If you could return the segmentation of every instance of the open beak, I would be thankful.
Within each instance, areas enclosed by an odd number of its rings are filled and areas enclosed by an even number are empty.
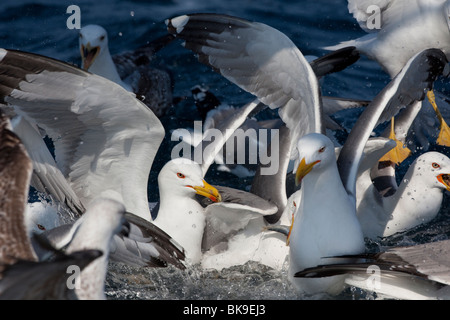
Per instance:
[[[437,180],[441,183],[446,187],[447,191],[450,191],[450,174],[441,174],[437,176]]]
[[[309,173],[316,164],[320,162],[320,160],[318,160],[309,164],[306,164],[306,162],[305,158],[303,158],[300,163],[297,169],[295,179],[295,183],[297,187],[301,182],[304,177]]]
[[[220,202],[222,201],[221,196],[217,189],[210,185],[204,180],[203,181],[204,186],[187,186],[193,188],[196,192],[198,194],[208,198],[214,202]]]
[[[89,42],[86,46],[82,45],[81,46],[80,50],[81,52],[81,56],[84,70],[88,70],[100,52],[100,48],[99,46],[93,47],[90,46]]]

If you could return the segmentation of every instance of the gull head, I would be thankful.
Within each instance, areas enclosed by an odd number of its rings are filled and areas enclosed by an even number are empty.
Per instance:
[[[322,168],[326,168],[331,163],[336,162],[336,159],[333,142],[329,138],[324,135],[316,133],[311,133],[300,138],[297,144],[298,159],[296,161],[294,168],[294,172],[296,176],[295,180],[297,185],[300,184],[304,177],[312,171],[318,171]]]
[[[109,52],[108,47],[108,36],[106,31],[103,27],[96,25],[88,25],[80,29],[79,36],[79,45],[82,62],[82,67],[84,70],[88,70],[99,56],[106,52]]]
[[[428,186],[442,189],[450,191],[450,159],[445,155],[441,153],[432,151],[425,153],[416,159],[414,166],[414,174],[421,177],[421,183]]]
[[[186,158],[175,158],[177,159],[170,160],[161,170],[158,177],[158,182],[161,195],[166,195],[170,197],[187,197],[194,198],[196,194],[206,197],[215,202],[221,202],[221,196],[216,188],[210,185],[204,180],[201,168],[199,164]]]

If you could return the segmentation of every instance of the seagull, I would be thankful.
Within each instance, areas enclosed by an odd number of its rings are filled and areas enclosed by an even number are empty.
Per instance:
[[[158,174],[158,182],[160,193],[160,204],[158,212],[154,222],[157,226],[171,234],[177,242],[181,243],[186,251],[187,261],[191,264],[196,264],[200,262],[202,257],[201,246],[203,232],[202,231],[205,227],[205,213],[203,208],[196,200],[195,195],[198,194],[205,196],[215,202],[221,201],[221,196],[218,191],[204,180],[200,165],[186,158],[178,158],[168,161]]]
[[[166,163],[158,175],[158,182],[160,193],[159,209],[153,223],[169,233],[178,243],[183,244],[186,254],[186,262],[190,265],[198,264],[205,268],[221,269],[224,265],[217,263],[205,263],[205,258],[214,254],[219,246],[221,252],[235,233],[246,228],[251,221],[263,216],[276,213],[277,207],[257,196],[247,192],[222,186],[211,186],[205,180],[201,165],[190,159],[181,157],[173,159]],[[209,201],[207,205],[197,199],[198,195]],[[237,265],[237,259],[228,261],[230,265]]]
[[[61,174],[41,180],[45,184],[45,190],[56,190],[64,193],[64,189],[58,186],[64,185],[73,192],[65,194],[64,203],[81,203],[83,209],[107,189],[120,195],[127,212],[127,220],[132,221],[132,232],[129,238],[114,237],[118,252],[114,252],[114,256],[128,258],[124,261],[133,265],[155,265],[166,265],[167,260],[181,267],[184,256],[183,249],[168,235],[154,226],[151,221],[147,192],[148,178],[154,157],[164,136],[164,128],[153,112],[130,92],[106,78],[85,71],[60,61],[42,56],[18,51],[0,49],[0,67],[2,75],[0,81],[2,89],[2,102],[12,108],[18,117],[23,117],[33,130],[26,131],[20,138],[24,141],[36,140],[37,129],[42,130],[53,140],[55,148],[55,159],[51,162],[46,162],[46,157],[39,158],[40,149],[32,148],[28,150],[32,159],[42,159],[40,165],[44,167],[50,166],[52,170],[59,170]],[[172,259],[160,261],[164,257]]]
[[[420,0],[414,1],[401,0],[377,1],[348,0],[348,6],[349,11],[357,21],[362,29],[369,34],[357,39],[346,41],[334,46],[325,47],[329,50],[341,50],[347,46],[352,47],[369,58],[378,62],[382,67],[392,78],[399,73],[412,56],[425,49],[432,48],[441,49],[450,60],[450,0],[424,1]],[[434,92],[429,92],[428,98],[440,122],[440,131],[437,143],[443,145],[450,145],[449,138],[450,130],[437,107],[435,101]],[[398,126],[394,131],[400,135],[399,140],[405,142],[406,129],[411,127],[411,123],[416,117],[418,112],[425,113],[422,102],[404,111],[409,114],[410,121],[404,127]]]
[[[79,45],[83,69],[104,77],[112,81],[117,83],[129,91],[134,92],[137,98],[141,99],[159,117],[163,116],[172,105],[172,82],[170,76],[166,71],[150,67],[149,65],[151,57],[159,50],[168,44],[174,38],[171,36],[164,36],[141,47],[133,52],[126,52],[119,55],[111,56],[108,44],[108,35],[106,30],[102,26],[90,24],[80,29],[79,34]]]
[[[70,266],[77,266],[79,271],[83,272],[88,265],[98,260],[101,255],[107,262],[107,246],[112,233],[111,227],[116,230],[118,224],[104,223],[96,226],[96,230],[93,234],[99,237],[104,237],[103,245],[91,249],[87,239],[78,237],[78,242],[88,245],[82,248],[75,249],[68,253],[57,252],[57,258],[51,261],[39,262],[31,244],[26,221],[26,206],[32,169],[32,163],[25,149],[17,135],[11,131],[9,120],[2,112],[0,118],[0,185],[3,198],[0,207],[1,228],[0,241],[0,299],[77,299],[85,293],[83,288],[76,293],[67,285],[70,275],[67,271]],[[98,266],[91,275],[99,282],[104,281]],[[102,220],[104,217],[94,207],[90,207],[91,214]],[[105,265],[102,272],[107,273]],[[93,235],[86,232],[85,236]],[[93,280],[86,277],[85,281]]]
[[[428,50],[415,55],[402,70],[377,96],[367,107],[353,128],[336,161],[334,146],[331,140],[325,136],[318,80],[312,69],[296,46],[281,32],[263,24],[225,15],[205,14],[193,14],[175,17],[166,21],[169,32],[184,40],[184,46],[198,54],[199,60],[212,67],[226,78],[255,96],[270,107],[279,109],[279,115],[289,129],[291,140],[290,157],[295,159],[296,181],[300,183],[302,196],[295,218],[290,239],[290,251],[289,276],[298,290],[310,294],[326,292],[336,294],[343,289],[344,277],[334,277],[324,280],[294,279],[294,273],[300,269],[319,265],[326,256],[335,256],[334,251],[343,254],[359,253],[365,249],[363,233],[356,215],[356,179],[364,147],[374,128],[397,114],[400,109],[424,99],[424,89],[430,89],[434,81],[442,72],[447,61],[445,55],[439,50]],[[330,190],[331,193],[321,196],[321,190]]]
[[[376,183],[371,183],[368,169],[357,181],[357,198],[360,199],[357,204],[358,217],[366,237],[374,240],[408,230],[418,225],[427,223],[436,217],[440,210],[444,191],[450,191],[450,159],[442,153],[431,151],[421,155],[410,165],[398,187],[395,178],[395,169],[384,177],[385,181],[382,188],[389,188],[390,192],[383,196],[377,189]]]
[[[322,265],[302,270],[296,273],[295,277],[309,278],[326,277],[331,275],[342,274],[348,275],[346,281],[349,285],[358,287],[371,292],[376,292],[377,296],[393,299],[421,300],[430,299],[450,299],[450,277],[450,257],[449,252],[450,240],[443,240],[434,242],[410,246],[392,248],[376,253],[363,253],[358,255],[343,257],[334,257],[337,263]],[[350,259],[354,261],[347,263],[342,261]]]

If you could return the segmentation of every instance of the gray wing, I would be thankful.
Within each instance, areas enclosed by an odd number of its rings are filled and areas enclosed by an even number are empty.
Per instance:
[[[205,176],[210,166],[214,161],[217,154],[221,151],[225,144],[236,131],[247,119],[250,114],[262,104],[257,99],[240,108],[232,115],[216,124],[217,125],[213,128],[206,129],[203,135],[202,143],[194,148],[193,154],[195,162],[201,163],[201,168]],[[202,161],[196,161],[196,157],[200,154],[202,155]]]
[[[150,65],[155,54],[170,43],[175,37],[169,34],[167,34],[155,39],[133,51],[129,51],[115,55],[112,57],[120,77],[124,81],[130,84],[137,98],[141,100],[159,117],[164,116],[172,105],[173,100],[172,91],[173,81],[168,71],[159,69]]]
[[[382,272],[392,276],[410,276],[422,278],[446,285],[450,285],[450,239],[436,242],[404,247],[393,248],[383,252],[371,254],[364,254],[352,256],[333,257],[333,258],[352,259],[354,263],[338,263],[327,265],[323,265],[299,271],[295,277],[325,277],[334,275],[354,273],[367,274],[367,268],[371,266],[378,266]]]
[[[170,264],[174,265],[179,268],[184,269],[185,267],[183,263],[185,256],[183,248],[177,243],[166,233],[152,223],[135,215],[127,212],[124,216],[129,224],[129,231],[127,235],[119,234],[114,235],[112,241],[109,256],[110,260],[124,263],[128,265],[140,267],[144,266],[157,267],[164,267]],[[39,236],[34,244],[43,259],[48,258],[49,254],[53,254],[55,250],[63,248],[71,242],[78,226],[82,222],[83,216],[73,224],[68,224],[60,226],[45,232]]]
[[[358,169],[366,142],[377,125],[390,119],[397,114],[400,110],[424,99],[427,91],[432,88],[434,82],[443,72],[447,64],[447,60],[444,53],[437,49],[427,49],[412,57],[402,70],[373,100],[365,109],[358,119],[351,131],[342,149],[338,159],[338,165],[343,183],[348,193],[356,200],[356,193],[355,186]]]
[[[220,186],[215,186],[222,197],[222,201],[217,203],[210,204],[209,200],[204,200],[203,205],[207,205],[205,211],[206,221],[206,225],[203,236],[202,247],[205,251],[223,241],[227,240],[237,232],[245,228],[252,219],[257,219],[266,216],[275,214],[278,210],[277,206],[262,198],[254,194],[241,190]]]
[[[119,262],[121,258],[128,257],[121,262],[131,263],[130,251],[134,256],[134,261],[136,265],[147,266],[163,267],[171,264],[181,269],[185,268],[184,262],[185,256],[184,250],[172,237],[152,223],[131,213],[126,213],[125,216],[130,225],[130,231],[127,237],[123,236],[117,236],[113,239],[118,245],[126,247],[126,251],[119,252],[118,250],[110,253],[110,258]]]
[[[388,260],[390,254],[397,256],[416,270],[411,272],[426,276],[428,279],[448,285],[450,285],[450,240],[446,240],[430,243],[422,244],[414,246],[396,248],[388,250],[386,256],[380,255],[380,259]]]
[[[264,216],[265,220],[270,223],[276,223],[280,218],[285,208],[287,201],[287,192],[286,187],[288,166],[290,159],[290,148],[291,142],[290,140],[289,129],[284,125],[280,127],[278,139],[275,139],[278,149],[274,151],[277,155],[277,162],[266,164],[260,164],[253,179],[250,192],[276,205],[278,209],[276,214]],[[263,171],[274,165],[278,166],[277,170],[267,173]],[[272,146],[267,149],[272,151]]]
[[[0,101],[12,105],[18,113],[26,118],[31,124],[35,124],[44,129],[54,143],[56,162],[64,176],[70,181],[70,185],[82,203],[87,204],[107,187],[123,194],[125,205],[128,211],[136,212],[138,207],[144,210],[149,207],[145,197],[135,197],[135,193],[142,195],[147,195],[148,176],[155,156],[164,135],[164,128],[152,111],[130,93],[118,85],[102,77],[91,74],[63,62],[30,53],[0,49]],[[115,172],[113,178],[108,172]]]
[[[285,35],[279,31],[264,24],[224,15],[210,14],[195,14],[181,16],[167,20],[168,31],[185,41],[184,46],[197,54],[200,61],[212,67],[230,81],[247,91],[253,94],[263,103],[272,108],[279,108],[280,116],[291,131],[292,141],[297,141],[299,137],[309,132],[324,132],[324,127],[322,121],[322,110],[318,80],[311,67],[295,44]]]

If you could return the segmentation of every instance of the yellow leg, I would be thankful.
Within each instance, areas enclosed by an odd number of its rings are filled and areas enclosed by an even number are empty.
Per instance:
[[[295,200],[293,203],[294,207],[293,214],[292,212],[292,217],[291,226],[290,226],[288,234],[286,240],[286,245],[289,246],[290,242],[291,233],[293,228],[294,221],[294,217],[296,212],[296,205]]]
[[[447,125],[440,112],[435,101],[435,97],[434,92],[431,90],[427,92],[427,97],[433,108],[440,122],[440,131],[438,137],[436,141],[438,145],[446,146],[450,146],[450,129],[448,125]]]
[[[389,139],[393,140],[395,141],[397,145],[391,150],[382,157],[379,161],[390,161],[397,165],[404,161],[404,160],[410,156],[411,152],[411,150],[404,145],[404,143],[397,139],[395,134],[394,127],[394,117],[392,117],[391,122],[391,131],[390,129]]]

